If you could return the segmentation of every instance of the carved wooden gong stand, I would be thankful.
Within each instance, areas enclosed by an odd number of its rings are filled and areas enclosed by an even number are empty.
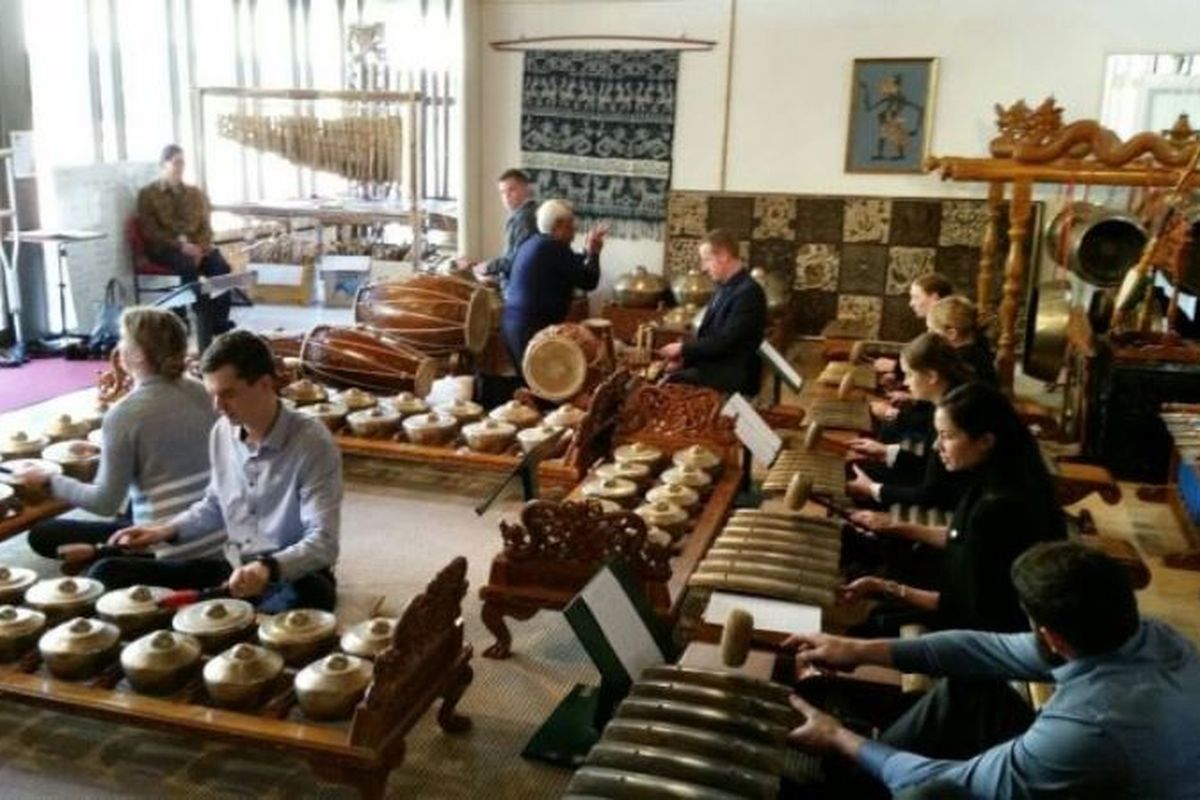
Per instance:
[[[1013,185],[1009,213],[1009,247],[1005,260],[1003,294],[998,316],[999,328],[996,363],[1002,386],[1011,392],[1014,372],[1017,319],[1026,268],[1025,247],[1029,234],[1032,190],[1035,183],[1161,187],[1174,187],[1200,144],[1191,130],[1178,127],[1164,135],[1144,131],[1123,142],[1117,135],[1094,120],[1080,120],[1064,125],[1062,109],[1049,97],[1033,110],[1021,99],[1009,107],[995,106],[998,135],[989,142],[990,158],[948,156],[927,158],[924,169],[939,172],[943,180],[988,183],[988,220],[981,249],[976,293],[981,313],[987,315],[994,280],[1000,210],[1009,184]],[[1179,187],[1184,190],[1200,187],[1200,174],[1190,172]]]
[[[482,653],[489,658],[508,658],[513,640],[504,618],[527,620],[540,610],[561,610],[582,588],[604,562],[613,557],[622,557],[642,584],[654,609],[670,621],[676,618],[688,578],[728,515],[740,483],[742,451],[733,433],[733,419],[719,416],[723,397],[711,389],[675,384],[660,386],[642,384],[629,395],[618,417],[613,446],[638,441],[660,448],[668,458],[675,451],[693,445],[703,445],[722,457],[722,471],[678,554],[672,558],[668,546],[649,540],[641,517],[629,511],[603,513],[597,503],[585,501],[577,486],[562,504],[536,500],[524,507],[519,524],[500,523],[504,549],[494,558],[487,584],[480,589],[483,622],[497,640]]]

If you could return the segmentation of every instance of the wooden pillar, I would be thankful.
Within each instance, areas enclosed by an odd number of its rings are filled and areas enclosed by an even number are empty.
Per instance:
[[[985,318],[989,316],[991,310],[990,306],[995,272],[995,259],[998,242],[998,235],[1000,208],[1004,198],[1005,186],[1004,182],[993,182],[989,184],[987,203],[987,212],[988,218],[980,250],[980,257],[977,278],[976,301],[980,317]]]
[[[1032,183],[1026,179],[1014,183],[1012,200],[1009,213],[1009,247],[1005,267],[1005,279],[1001,304],[999,310],[999,336],[996,363],[1001,388],[1011,393],[1013,385],[1015,362],[1016,328],[1024,276],[1026,269],[1025,247],[1032,207],[1031,203]]]

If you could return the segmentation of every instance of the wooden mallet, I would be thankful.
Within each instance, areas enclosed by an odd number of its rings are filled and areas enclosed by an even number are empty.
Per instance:
[[[875,536],[875,532],[861,525],[852,519],[850,511],[828,499],[821,497],[815,493],[812,479],[797,471],[790,480],[784,496],[784,501],[787,508],[792,511],[800,511],[806,503],[810,501],[825,509],[837,518],[845,522],[864,535]]]

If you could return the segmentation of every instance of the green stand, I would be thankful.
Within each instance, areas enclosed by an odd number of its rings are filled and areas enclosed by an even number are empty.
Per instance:
[[[602,730],[612,715],[615,703],[603,701],[604,689],[578,683],[559,704],[526,745],[521,755],[526,758],[574,769],[583,763],[591,747],[599,740]]]
[[[738,493],[735,497],[733,505],[736,508],[758,508],[762,505],[764,497],[760,489],[751,479],[751,473],[752,455],[749,449],[743,446],[743,471]]]

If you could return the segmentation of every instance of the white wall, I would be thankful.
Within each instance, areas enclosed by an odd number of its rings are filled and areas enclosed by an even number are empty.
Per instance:
[[[646,34],[717,39],[715,50],[681,55],[672,186],[681,189],[915,196],[983,195],[979,186],[945,184],[929,175],[885,176],[844,174],[843,167],[852,60],[857,57],[938,57],[940,61],[931,143],[932,154],[983,155],[994,132],[994,102],[1008,104],[1023,97],[1033,105],[1052,93],[1071,119],[1099,117],[1105,55],[1115,52],[1194,52],[1200,27],[1200,0],[1007,0],[737,0],[726,180],[721,186],[722,138],[731,0],[482,0],[478,47],[479,85],[468,89],[467,102],[477,102],[481,151],[466,189],[477,192],[465,247],[478,255],[494,254],[501,245],[504,212],[495,196],[494,176],[519,161],[521,54],[494,51],[486,44],[491,40],[554,34]],[[612,242],[605,252],[606,283],[639,263],[661,268],[662,242]]]

